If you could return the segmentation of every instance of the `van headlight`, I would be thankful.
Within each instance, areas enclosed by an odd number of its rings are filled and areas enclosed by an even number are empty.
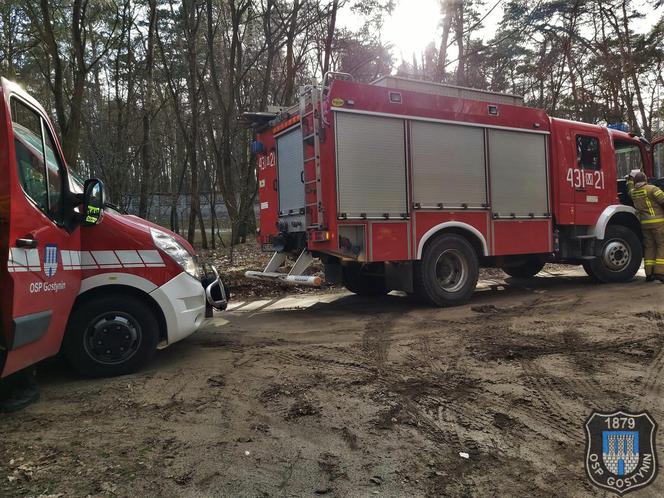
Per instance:
[[[169,256],[188,274],[199,280],[200,275],[198,265],[194,257],[171,235],[163,231],[151,227],[150,230],[153,241],[155,245]]]

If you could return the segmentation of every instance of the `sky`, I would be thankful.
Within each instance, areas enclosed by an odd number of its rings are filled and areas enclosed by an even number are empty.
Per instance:
[[[440,42],[440,25],[441,19],[440,0],[396,0],[396,6],[391,16],[386,19],[382,32],[382,40],[393,45],[393,53],[397,66],[401,60],[411,61],[413,53],[420,54],[431,41]],[[479,9],[482,16],[495,6],[493,10],[483,22],[482,28],[475,36],[488,40],[493,37],[503,14],[501,0],[485,0],[485,5]],[[640,31],[647,31],[664,13],[664,6],[652,10],[653,0],[636,0],[635,5],[647,6],[641,10],[647,13],[646,17],[635,24],[635,30]],[[347,10],[340,17],[340,21],[351,29],[358,27],[359,19]]]

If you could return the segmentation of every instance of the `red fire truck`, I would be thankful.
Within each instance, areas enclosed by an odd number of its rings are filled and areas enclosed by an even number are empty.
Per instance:
[[[632,169],[641,169],[651,177],[664,177],[664,142],[652,144],[626,131],[549,117],[545,111],[524,106],[521,97],[389,76],[370,84],[354,83],[349,75],[328,74],[321,83],[301,88],[299,105],[276,113],[252,113],[245,116],[257,132],[253,148],[257,152],[260,206],[259,240],[265,249],[276,252],[263,272],[247,272],[248,277],[317,285],[320,279],[302,275],[314,256],[324,261],[326,280],[340,282],[357,294],[383,294],[393,289],[415,293],[434,305],[452,305],[465,302],[475,289],[480,266],[501,267],[511,276],[524,278],[536,275],[547,261],[580,264],[592,278],[602,282],[629,281],[638,270],[642,256],[640,224],[625,194],[625,177]],[[278,271],[290,255],[300,255],[288,273]]]
[[[0,266],[0,376],[4,377],[61,351],[81,374],[89,376],[125,374],[146,364],[157,348],[174,343],[197,330],[213,307],[225,309],[225,292],[214,268],[200,265],[191,246],[179,236],[137,217],[124,215],[104,202],[103,184],[97,179],[81,182],[66,166],[53,128],[43,108],[17,85],[2,78],[0,92],[0,253],[4,259]]]

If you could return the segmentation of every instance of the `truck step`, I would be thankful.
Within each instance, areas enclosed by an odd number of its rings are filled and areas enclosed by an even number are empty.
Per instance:
[[[317,276],[291,275],[285,273],[273,272],[269,272],[247,271],[244,276],[251,279],[270,281],[278,281],[292,285],[300,285],[316,287],[320,287],[321,283],[321,278]]]
[[[245,277],[258,280],[277,281],[293,285],[300,285],[317,287],[321,285],[322,281],[320,277],[303,275],[304,271],[310,266],[314,259],[311,253],[305,249],[302,252],[288,274],[276,271],[280,267],[287,261],[287,255],[282,252],[275,252],[269,263],[262,272],[256,271],[249,271],[245,272]]]

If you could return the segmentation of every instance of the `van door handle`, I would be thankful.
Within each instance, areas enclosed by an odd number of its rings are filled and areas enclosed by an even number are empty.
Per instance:
[[[28,238],[20,238],[16,240],[16,247],[21,248],[35,248],[38,246],[38,242],[36,239]]]

